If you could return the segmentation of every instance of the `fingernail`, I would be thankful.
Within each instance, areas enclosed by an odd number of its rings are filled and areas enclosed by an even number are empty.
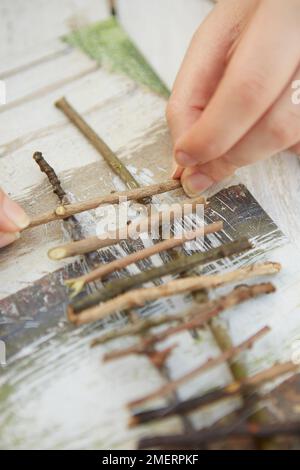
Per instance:
[[[184,178],[182,182],[183,188],[187,195],[191,197],[195,196],[202,192],[208,188],[213,185],[214,181],[209,177],[201,173],[195,173],[191,175]]]
[[[178,164],[183,167],[196,165],[195,164],[197,163],[197,159],[196,158],[181,151],[177,151],[175,155],[175,158]]]
[[[20,238],[20,233],[16,232],[18,233],[0,233],[0,248],[1,248],[10,244],[14,242],[18,239]]]
[[[175,164],[174,163],[173,168],[171,174],[171,179],[179,179],[183,170],[179,165]]]
[[[27,215],[21,207],[13,201],[6,196],[5,196],[3,200],[2,207],[5,214],[12,223],[16,225],[19,229],[23,229],[27,227],[29,225],[30,221],[29,217]]]

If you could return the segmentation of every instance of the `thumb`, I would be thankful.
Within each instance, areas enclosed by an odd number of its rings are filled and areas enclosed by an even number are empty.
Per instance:
[[[219,182],[233,175],[239,166],[235,164],[234,158],[232,161],[228,155],[216,159],[204,164],[184,169],[181,176],[181,182],[184,190],[189,197],[194,197],[209,188],[215,183]]]
[[[3,190],[0,189],[0,232],[5,233],[7,232],[10,233],[18,232],[28,226],[30,222],[29,218],[21,207],[15,202],[10,199]]]

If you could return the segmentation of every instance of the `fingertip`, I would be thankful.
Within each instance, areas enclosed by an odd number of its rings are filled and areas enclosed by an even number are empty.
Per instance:
[[[1,198],[0,205],[0,226],[2,231],[7,232],[17,232],[24,229],[29,225],[30,221],[29,217],[21,207],[17,203],[12,200],[4,193]]]
[[[202,173],[199,170],[191,172],[187,170],[183,172],[181,179],[182,185],[185,192],[189,197],[194,197],[200,194],[210,187],[214,184],[214,180],[209,176]]]
[[[12,233],[0,233],[0,248],[2,248],[11,244],[20,238],[20,234],[19,232],[16,232]]]

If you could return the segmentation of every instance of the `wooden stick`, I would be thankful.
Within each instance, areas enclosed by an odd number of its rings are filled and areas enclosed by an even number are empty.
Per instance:
[[[97,346],[120,337],[137,335],[143,333],[152,328],[168,323],[181,323],[187,319],[195,318],[195,317],[203,319],[203,323],[209,321],[213,316],[217,315],[222,311],[248,299],[263,294],[268,294],[275,291],[275,287],[270,283],[263,284],[258,284],[250,286],[245,285],[234,288],[230,293],[215,300],[205,302],[201,304],[195,304],[186,311],[175,315],[161,315],[157,317],[143,319],[131,325],[128,325],[121,329],[116,329],[105,333],[91,342],[91,347]],[[222,310],[219,310],[221,306]],[[182,326],[186,324],[185,322]]]
[[[113,281],[106,284],[104,288],[72,303],[72,310],[76,313],[108,300],[131,289],[139,286],[145,283],[167,275],[173,275],[181,273],[205,263],[211,262],[249,249],[251,245],[247,239],[222,245],[206,252],[199,252],[188,256],[182,255],[178,258],[160,266],[149,269],[133,276]]]
[[[299,365],[297,365],[292,362],[288,362],[281,364],[277,364],[269,368],[250,377],[247,377],[239,381],[235,381],[224,387],[210,391],[202,395],[190,398],[177,404],[173,404],[163,407],[149,410],[133,414],[129,422],[129,426],[133,427],[137,425],[147,423],[154,420],[166,418],[177,414],[188,413],[194,410],[211,405],[217,401],[227,399],[240,394],[246,388],[259,386],[280,376],[294,372],[299,369]]]
[[[271,330],[266,326],[237,346],[228,349],[215,358],[208,359],[205,363],[191,370],[191,371],[177,379],[170,382],[143,397],[133,401],[128,404],[130,408],[138,406],[145,402],[159,397],[160,398],[169,394],[185,383],[210,369],[219,365],[231,359],[245,350],[252,347],[255,342]]]
[[[149,335],[138,343],[129,347],[109,352],[104,355],[103,360],[107,361],[123,357],[132,354],[141,354],[145,350],[157,343],[163,341],[168,337],[183,331],[193,330],[201,327],[212,318],[218,315],[227,308],[237,305],[251,298],[257,297],[259,295],[271,293],[275,291],[274,286],[270,283],[251,286],[240,286],[234,289],[231,293],[216,300],[198,306],[198,314],[188,321],[176,326],[168,328],[157,334]]]
[[[71,105],[64,97],[55,102],[55,106],[62,111],[77,128],[97,150],[102,156],[106,162],[111,168],[121,179],[129,189],[139,188],[139,184],[129,171],[117,156],[87,123]]]
[[[54,221],[62,220],[78,213],[98,208],[100,206],[106,204],[118,204],[121,199],[130,201],[132,200],[136,201],[159,194],[181,188],[181,183],[178,181],[170,180],[164,182],[140,188],[127,191],[117,192],[102,196],[89,200],[76,203],[62,205],[58,206],[55,210],[38,216],[32,219],[28,228],[31,228]]]
[[[66,194],[61,185],[61,183],[54,170],[43,157],[42,153],[38,151],[33,154],[33,158],[36,162],[40,168],[41,172],[45,173],[49,181],[53,188],[53,192],[56,194],[59,199],[61,203],[66,203]]]
[[[176,219],[183,216],[183,210],[185,215],[190,214],[197,210],[197,206],[204,203],[204,198],[200,196],[194,199],[187,199],[180,203],[171,204],[167,210],[157,212],[141,219],[132,222],[127,226],[105,233],[101,237],[93,236],[77,242],[73,242],[51,249],[48,253],[49,258],[55,260],[60,260],[65,258],[83,254],[98,249],[114,245],[115,244],[124,239],[131,239],[131,234],[144,233],[149,231],[149,228],[155,230],[168,220],[170,223]]]
[[[237,438],[247,437],[256,438],[269,438],[280,435],[300,435],[300,422],[294,421],[282,423],[275,423],[262,425],[255,423],[244,423],[239,420],[236,424],[231,424],[219,427],[214,426],[210,429],[206,429],[183,434],[163,435],[142,438],[139,442],[138,449],[157,448],[171,449],[174,448],[176,449],[197,448],[205,443],[211,442],[234,437]]]
[[[271,262],[267,263],[252,265],[227,273],[185,278],[176,280],[163,285],[147,288],[136,289],[119,296],[100,305],[86,310],[76,315],[71,305],[68,309],[69,320],[78,325],[95,321],[106,317],[120,310],[126,310],[135,307],[140,307],[151,301],[164,297],[190,292],[201,289],[215,288],[224,284],[238,282],[258,276],[270,275],[278,273],[281,268],[280,264]]]
[[[127,325],[121,329],[114,329],[110,331],[106,332],[100,336],[96,338],[91,342],[90,346],[93,347],[104,344],[110,341],[121,337],[128,336],[132,336],[141,334],[149,329],[168,323],[176,322],[180,322],[184,320],[185,314],[169,315],[161,315],[157,317],[153,317],[147,318],[140,320],[135,323]]]
[[[87,283],[97,280],[101,280],[113,272],[123,269],[130,265],[138,261],[149,257],[155,254],[161,253],[163,251],[183,245],[184,243],[205,235],[219,231],[223,229],[223,221],[219,221],[205,226],[199,229],[190,231],[182,235],[182,238],[175,238],[167,239],[148,247],[133,253],[123,258],[117,259],[107,264],[99,266],[99,267],[84,275],[73,279],[66,280],[65,283],[72,291],[72,296],[77,295]]]

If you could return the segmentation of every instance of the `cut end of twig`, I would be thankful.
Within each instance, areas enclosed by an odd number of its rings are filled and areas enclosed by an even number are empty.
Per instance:
[[[52,260],[59,260],[64,259],[67,255],[66,249],[62,248],[57,247],[59,248],[54,248],[49,250],[48,253],[48,257]]]
[[[65,285],[71,290],[70,297],[71,299],[75,297],[81,292],[85,285],[86,284],[84,280],[76,279],[70,279],[64,281]]]
[[[64,216],[66,214],[66,210],[64,206],[62,205],[60,206],[58,206],[55,211],[56,215],[60,216]]]
[[[282,265],[280,263],[276,262],[272,262],[270,263],[272,266],[275,274],[276,273],[277,273],[281,271],[282,267]]]
[[[54,104],[56,108],[61,109],[65,101],[65,98],[63,97],[59,99],[54,103]]]
[[[90,342],[90,348],[93,348],[101,344],[103,344],[104,340],[103,343],[100,338],[96,338]]]
[[[138,417],[134,416],[131,416],[128,421],[128,428],[133,428],[139,425],[140,423]]]

